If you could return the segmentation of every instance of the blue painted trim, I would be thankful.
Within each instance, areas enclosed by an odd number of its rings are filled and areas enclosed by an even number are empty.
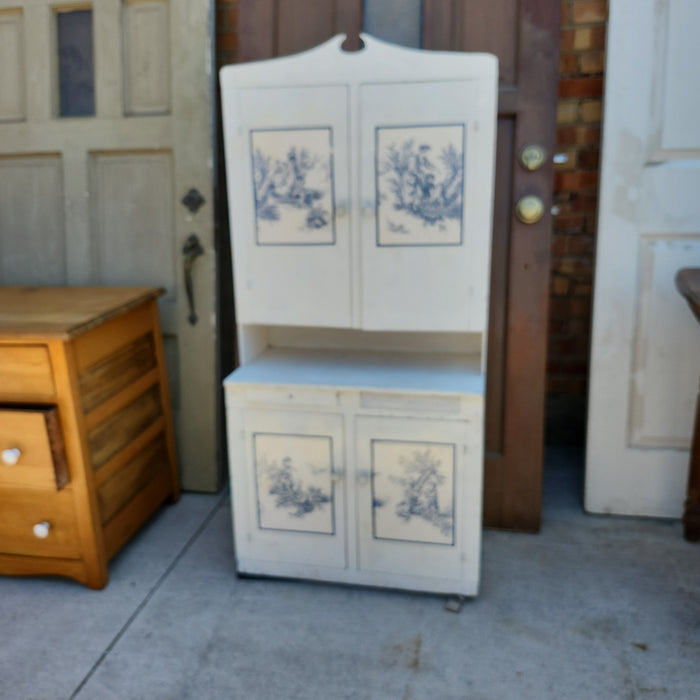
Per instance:
[[[263,247],[302,247],[335,246],[337,242],[336,219],[336,203],[335,192],[333,126],[305,126],[303,127],[265,128],[251,129],[249,133],[249,145],[253,190],[253,210],[255,214],[255,230],[256,246]],[[253,133],[276,132],[319,131],[327,130],[329,134],[330,158],[329,166],[330,170],[331,210],[332,232],[332,241],[328,242],[308,243],[301,242],[287,243],[262,243],[259,239],[258,219],[256,202],[257,198],[255,175]]]
[[[371,497],[372,519],[372,539],[380,541],[387,541],[436,546],[442,546],[455,547],[456,506],[456,444],[443,442],[431,441],[398,440],[380,439],[371,439]],[[374,485],[375,473],[375,452],[374,447],[375,443],[388,443],[402,445],[407,444],[412,445],[436,445],[452,447],[452,541],[447,543],[443,542],[431,542],[423,540],[414,540],[397,538],[381,537],[376,534],[375,495]]]
[[[464,242],[464,196],[466,180],[466,123],[429,123],[427,124],[381,125],[375,127],[374,169],[375,173],[375,229],[376,247],[383,248],[410,247],[420,248],[427,247],[461,247]],[[379,223],[379,169],[378,156],[379,148],[378,139],[380,130],[432,128],[437,127],[462,127],[462,175],[463,179],[460,212],[460,237],[459,242],[451,243],[403,243],[388,244],[380,242]]]
[[[257,525],[259,530],[265,531],[289,532],[293,533],[317,535],[336,536],[335,497],[335,484],[332,479],[332,475],[334,472],[334,460],[333,440],[332,436],[321,435],[299,434],[264,432],[252,432],[254,477],[256,497]],[[260,502],[256,439],[259,436],[292,437],[315,438],[325,439],[329,441],[330,467],[330,485],[331,489],[330,498],[331,518],[332,528],[331,532],[322,531],[264,527],[261,523]]]

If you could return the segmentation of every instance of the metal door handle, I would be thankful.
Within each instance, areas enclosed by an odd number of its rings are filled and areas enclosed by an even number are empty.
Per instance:
[[[522,198],[516,203],[516,216],[522,223],[529,224],[537,223],[544,216],[544,202],[537,196],[530,195]]]
[[[187,239],[183,247],[185,284],[189,308],[190,312],[188,318],[190,324],[194,325],[197,323],[198,317],[195,311],[194,294],[192,275],[192,267],[195,259],[204,254],[204,250],[196,234],[192,233]]]

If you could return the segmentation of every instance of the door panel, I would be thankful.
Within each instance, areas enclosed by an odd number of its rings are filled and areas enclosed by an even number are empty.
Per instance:
[[[21,9],[12,8],[7,10],[0,10],[0,65],[4,66],[0,74],[0,122],[20,120],[25,117],[25,87],[24,64],[24,18]]]
[[[253,178],[245,168],[227,174],[232,181],[230,206],[240,213],[238,221],[246,223],[236,232],[241,235],[234,262],[234,274],[238,280],[236,306],[238,323],[313,326],[348,327],[352,324],[349,267],[350,194],[347,114],[349,90],[345,85],[303,88],[270,88],[241,90],[227,107],[232,112],[226,117],[241,127],[231,136],[232,158],[252,165]],[[299,206],[302,197],[313,197],[311,203]]]
[[[408,576],[422,575],[454,580],[477,577],[480,548],[481,453],[476,420],[468,425],[454,421],[368,416],[359,416],[356,420],[356,448],[358,471],[358,487],[357,491],[359,567],[364,570]]]
[[[700,18],[700,6],[692,0],[656,1],[619,0],[611,5],[606,68],[605,125],[593,318],[587,449],[585,505],[589,511],[662,517],[680,517],[684,500],[700,361],[700,328],[674,284],[675,273],[682,267],[700,267],[700,206],[697,195],[700,188],[700,131],[695,116],[700,105],[700,90],[695,74],[696,28]],[[638,76],[633,83],[627,81],[630,74]]]
[[[90,5],[70,3],[58,6],[48,0],[0,0],[0,58],[3,62],[0,99],[0,284],[163,285],[167,294],[160,300],[161,321],[169,359],[179,359],[170,369],[182,482],[187,490],[218,490],[222,474],[216,453],[216,404],[213,224],[212,208],[211,67],[205,46],[209,43],[210,5],[182,0],[96,0]],[[186,239],[193,231],[199,236],[205,255],[193,265],[193,285],[198,323],[191,325],[180,252]],[[196,188],[205,200],[199,211],[191,211],[180,202],[190,188]],[[187,392],[186,401],[178,396],[179,388]]]
[[[537,172],[527,172],[516,163],[516,155],[525,144],[540,143],[551,157],[554,146],[558,58],[560,0],[423,0],[423,48],[437,50],[494,52],[500,59],[499,122],[491,290],[488,373],[484,524],[507,529],[538,530],[540,519],[549,266],[549,246],[552,175],[551,159]],[[279,8],[294,4],[286,0],[240,0],[240,61],[259,60],[306,49],[313,36],[317,44],[339,32],[356,33],[361,25],[363,3],[359,0],[337,0],[318,13],[310,11],[307,2],[294,23],[281,22]],[[546,214],[536,225],[521,224],[512,213],[518,198],[532,193],[542,198]],[[298,26],[305,22],[314,28]]]
[[[3,284],[19,284],[29,278],[45,284],[63,285],[66,280],[66,246],[63,207],[63,183],[61,157],[56,155],[38,155],[27,157],[0,157],[0,278]]]
[[[488,371],[484,514],[484,525],[507,529],[538,530],[540,520],[544,419],[545,375],[549,279],[549,242],[551,225],[552,153],[554,149],[560,3],[556,0],[494,0],[467,3],[456,0],[424,0],[424,47],[428,49],[493,52],[498,56],[500,73],[498,143],[492,262]],[[524,195],[535,195],[543,199],[545,214],[537,224],[525,225],[513,215],[515,203]],[[545,165],[535,173],[518,166],[517,155],[526,144],[541,144],[549,156]]]
[[[239,560],[257,560],[344,568],[347,564],[345,518],[345,490],[342,476],[344,463],[345,448],[343,416],[325,413],[270,409],[248,409],[243,412],[245,431],[245,459],[234,464],[235,478],[241,492],[236,495],[236,527],[242,529],[237,539]]]

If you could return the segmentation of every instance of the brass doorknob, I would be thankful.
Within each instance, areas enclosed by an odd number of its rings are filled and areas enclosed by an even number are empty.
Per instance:
[[[517,202],[516,209],[517,218],[523,223],[528,224],[533,224],[537,222],[543,217],[545,209],[543,201],[537,196],[529,195],[522,198]]]
[[[519,160],[522,167],[529,171],[536,171],[544,165],[546,160],[546,152],[543,147],[537,144],[531,144],[526,146],[520,151]]]

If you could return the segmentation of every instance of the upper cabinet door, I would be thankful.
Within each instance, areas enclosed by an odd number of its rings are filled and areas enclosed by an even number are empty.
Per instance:
[[[468,79],[363,84],[360,89],[362,156],[360,178],[361,204],[361,290],[362,326],[368,330],[483,331],[486,325],[494,153],[495,71],[490,81],[487,73],[470,75]]]
[[[348,107],[347,86],[248,88],[224,93],[224,107],[227,130],[227,173],[232,221],[237,318],[239,323],[346,327],[351,326],[349,244],[349,178],[347,112]]]
[[[363,35],[364,50],[353,53],[342,51],[343,36],[335,38],[314,49],[290,57],[222,68],[221,83],[238,323],[271,324],[361,328],[371,330],[484,331],[486,320],[495,143],[497,60],[492,54],[451,54],[403,49]]]

